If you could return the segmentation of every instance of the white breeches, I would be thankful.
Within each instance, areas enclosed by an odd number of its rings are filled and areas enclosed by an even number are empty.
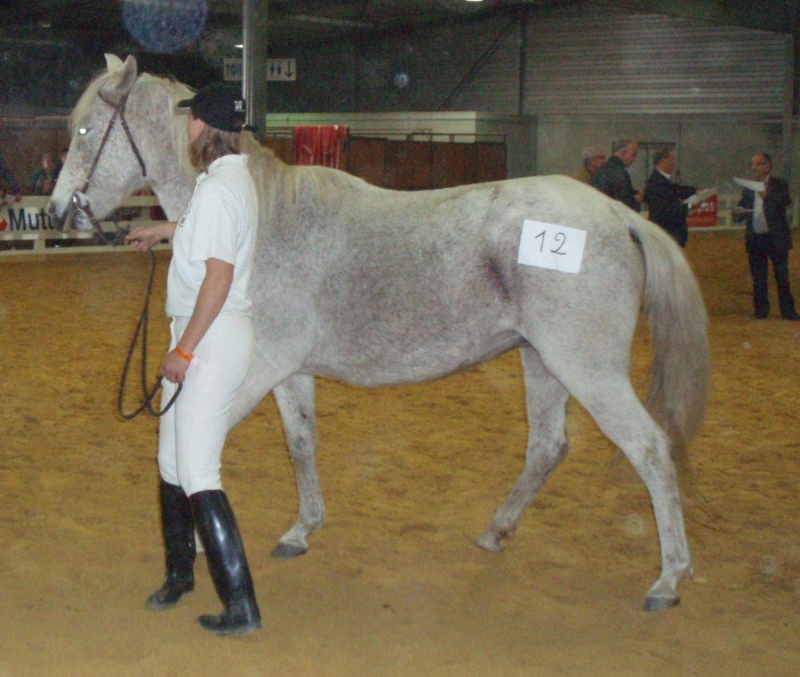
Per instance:
[[[160,475],[168,483],[181,486],[187,495],[206,490],[222,489],[220,471],[222,450],[229,428],[229,416],[235,393],[243,382],[251,361],[254,340],[250,316],[235,314],[221,314],[215,320],[195,350],[192,362],[186,373],[183,388],[172,408],[160,420],[158,460]],[[171,349],[175,347],[189,321],[188,317],[173,318]],[[177,386],[163,380],[162,407],[170,400]]]

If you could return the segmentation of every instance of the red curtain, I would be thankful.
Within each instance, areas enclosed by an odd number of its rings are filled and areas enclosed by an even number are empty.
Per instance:
[[[348,125],[331,125],[329,126],[298,126],[294,127],[293,142],[294,164],[301,165],[320,165],[335,168],[340,168],[342,154],[349,131]]]

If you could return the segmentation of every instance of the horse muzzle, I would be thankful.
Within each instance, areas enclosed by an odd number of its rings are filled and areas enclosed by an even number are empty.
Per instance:
[[[71,229],[82,231],[92,230],[96,220],[91,210],[87,196],[79,191],[75,191],[65,206],[51,200],[47,208],[54,227],[61,232],[65,232]]]
[[[51,199],[47,206],[47,213],[51,220],[53,227],[58,231],[63,233],[69,230],[72,226],[72,222],[75,215],[74,208],[71,201],[63,207]]]

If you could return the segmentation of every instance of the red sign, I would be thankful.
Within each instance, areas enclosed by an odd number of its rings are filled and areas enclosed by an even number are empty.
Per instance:
[[[713,195],[706,200],[690,208],[687,218],[688,228],[709,227],[715,227],[719,224],[717,220],[718,214],[718,195]]]

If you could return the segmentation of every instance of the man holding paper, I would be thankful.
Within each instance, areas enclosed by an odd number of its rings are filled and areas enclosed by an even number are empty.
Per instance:
[[[696,188],[673,183],[673,175],[675,168],[675,156],[670,148],[663,148],[655,152],[653,159],[654,168],[645,185],[644,200],[648,207],[650,220],[658,224],[674,238],[681,247],[685,247],[688,237],[687,215],[690,207],[701,202],[712,194],[707,190],[698,195]]]
[[[768,281],[768,263],[771,259],[777,288],[781,316],[787,320],[798,321],[800,317],[796,311],[789,281],[788,253],[793,245],[785,209],[791,204],[788,183],[784,180],[770,175],[772,164],[771,157],[765,153],[756,153],[750,162],[754,181],[735,179],[736,183],[744,188],[740,201],[733,211],[735,221],[746,221],[745,241],[753,283],[754,318],[765,319],[769,314]]]

